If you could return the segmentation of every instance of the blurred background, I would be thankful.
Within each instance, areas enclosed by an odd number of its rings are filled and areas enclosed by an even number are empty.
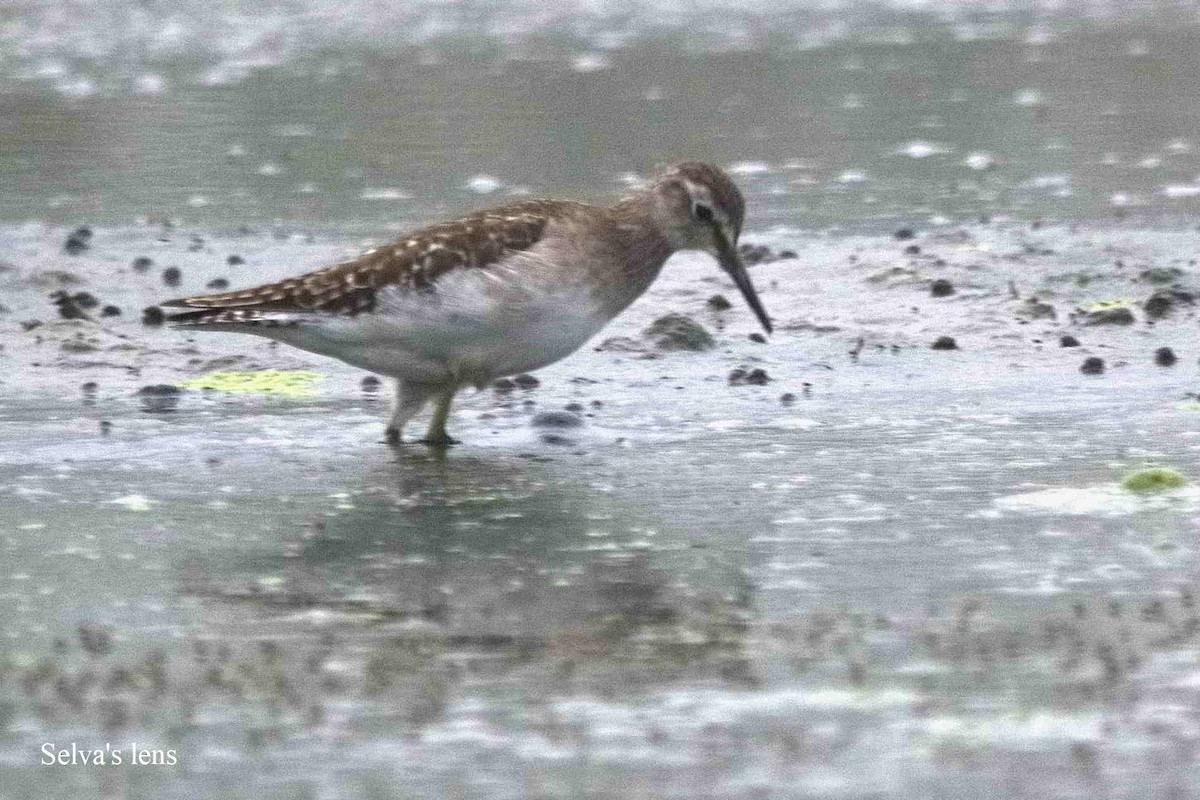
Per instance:
[[[1124,213],[1160,216],[1194,212],[1200,199],[1195,133],[1200,104],[1195,28],[1200,5],[1192,0],[1018,2],[997,0],[594,2],[233,2],[101,0],[74,2],[16,1],[0,11],[0,220],[97,221],[152,217],[219,226],[280,220],[375,230],[522,193],[605,198],[618,194],[659,162],[698,157],[731,166],[752,195],[752,226],[785,221],[810,227],[857,225],[897,216],[962,219],[992,216],[1092,218]]]

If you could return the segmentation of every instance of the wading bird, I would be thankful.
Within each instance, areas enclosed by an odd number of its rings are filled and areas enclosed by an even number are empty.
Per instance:
[[[188,309],[169,318],[172,325],[189,329],[256,334],[396,379],[395,407],[386,431],[388,442],[399,443],[404,425],[432,399],[436,408],[423,442],[432,445],[452,444],[445,428],[455,392],[466,384],[480,387],[497,378],[538,369],[570,355],[647,290],[674,251],[697,250],[709,252],[732,279],[768,334],[772,326],[736,250],[745,210],[743,195],[724,171],[705,163],[681,163],[657,176],[646,187],[608,207],[558,200],[522,200],[419,229],[348,261],[282,281],[236,291],[177,299],[162,305]]]

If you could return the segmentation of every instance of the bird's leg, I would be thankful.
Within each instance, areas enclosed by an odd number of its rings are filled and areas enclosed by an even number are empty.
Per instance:
[[[448,435],[445,428],[449,415],[453,398],[458,386],[458,382],[451,382],[444,387],[437,398],[434,414],[424,439],[420,440],[424,444],[433,446],[444,447],[458,442]]]
[[[394,409],[385,431],[385,439],[388,444],[400,444],[404,425],[422,409],[428,400],[430,393],[429,388],[421,384],[397,380]]]

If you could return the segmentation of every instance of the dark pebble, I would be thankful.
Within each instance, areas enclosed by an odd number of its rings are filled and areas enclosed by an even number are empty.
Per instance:
[[[723,311],[731,308],[732,304],[724,295],[716,294],[707,299],[707,305],[712,309],[718,311]]]
[[[512,379],[515,385],[522,389],[532,389],[537,387],[540,385],[540,381],[534,376],[527,374],[519,374]]]
[[[107,420],[101,420],[99,424],[100,431],[101,435],[108,435],[111,431],[112,427],[112,423]]]
[[[154,326],[158,326],[162,325],[165,319],[165,314],[161,308],[157,306],[150,306],[143,309],[141,320],[144,325]]]
[[[1102,358],[1093,356],[1085,359],[1080,368],[1080,372],[1086,375],[1095,375],[1102,374],[1105,370],[1105,364]]]
[[[766,343],[766,339],[764,335],[760,333],[755,332],[750,334],[748,338],[752,341],[757,343],[764,344]]]
[[[1060,339],[1060,346],[1065,348],[1076,347],[1080,346],[1080,342],[1076,337],[1069,335],[1063,335]]]
[[[19,322],[24,332],[29,332],[39,327],[43,324],[41,320],[33,319]]]
[[[796,398],[795,394],[791,393],[784,393],[780,398],[780,402],[784,405],[788,405],[792,404],[796,402]]]
[[[182,278],[182,271],[177,267],[169,267],[162,271],[162,279],[165,284],[172,287],[180,285]]]
[[[220,290],[228,288],[230,284],[228,280],[224,278],[215,278],[206,284],[206,289]]]
[[[915,238],[915,232],[910,228],[900,228],[894,234],[894,238],[899,241],[908,240]]]
[[[577,402],[573,402],[568,404],[564,407],[567,411],[575,413],[582,413],[584,409],[583,405]]]
[[[781,250],[777,255],[778,260],[786,260],[797,259],[798,255],[795,251],[791,250]]]
[[[918,255],[921,253],[921,249],[919,245],[915,244],[907,245],[903,250],[904,255]]]
[[[147,272],[152,267],[154,262],[150,257],[141,256],[134,259],[131,265],[136,272],[143,273]]]
[[[381,386],[381,379],[375,376],[365,376],[360,382],[360,386],[362,391],[370,393],[378,392]]]
[[[99,315],[103,318],[110,317],[120,316],[122,312],[120,308],[114,305],[105,305],[101,310]]]
[[[930,286],[930,292],[933,297],[946,297],[954,294],[955,290],[951,282],[945,279],[937,279],[932,282]]]
[[[64,250],[70,255],[77,255],[88,249],[90,240],[93,234],[90,228],[86,226],[81,226],[69,234],[64,244]]]
[[[233,266],[241,265],[245,263],[244,259],[239,255],[234,254],[227,257],[226,262],[228,265]]]
[[[98,383],[94,381],[89,381],[81,384],[81,391],[85,394],[94,394],[98,389]]]
[[[493,382],[492,387],[495,391],[503,393],[511,392],[515,389],[516,385],[511,379],[505,378],[500,378]]]
[[[945,336],[937,338],[931,345],[931,349],[936,350],[955,350],[959,349],[956,341],[953,337]]]
[[[565,411],[545,411],[537,413],[531,420],[530,424],[535,427],[568,428],[581,427],[584,423],[582,418],[575,413]]]
[[[1179,359],[1170,347],[1161,347],[1156,350],[1154,356],[1154,363],[1159,366],[1168,367],[1175,365]]]
[[[143,386],[137,391],[137,395],[153,397],[171,396],[180,394],[184,391],[180,387],[169,384],[154,384]]]
[[[204,240],[198,236],[192,236],[188,249],[191,252],[197,252],[202,250],[204,246]]]
[[[766,385],[770,380],[768,373],[763,368],[757,368],[750,370],[743,368],[736,368],[730,372],[728,379],[729,385]]]

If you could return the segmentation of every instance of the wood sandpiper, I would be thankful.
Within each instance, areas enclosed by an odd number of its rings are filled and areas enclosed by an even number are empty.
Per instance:
[[[173,300],[162,305],[189,309],[170,318],[175,327],[256,334],[397,379],[395,408],[387,427],[387,441],[398,444],[405,424],[434,398],[436,410],[423,442],[433,445],[452,444],[445,428],[455,391],[466,384],[481,388],[496,378],[538,369],[570,355],[647,290],[675,250],[698,250],[710,253],[732,279],[768,334],[772,326],[736,250],[745,210],[743,195],[724,171],[707,164],[688,161],[663,172],[639,191],[609,207],[559,200],[522,200],[417,230],[354,259],[290,279],[243,290]]]

